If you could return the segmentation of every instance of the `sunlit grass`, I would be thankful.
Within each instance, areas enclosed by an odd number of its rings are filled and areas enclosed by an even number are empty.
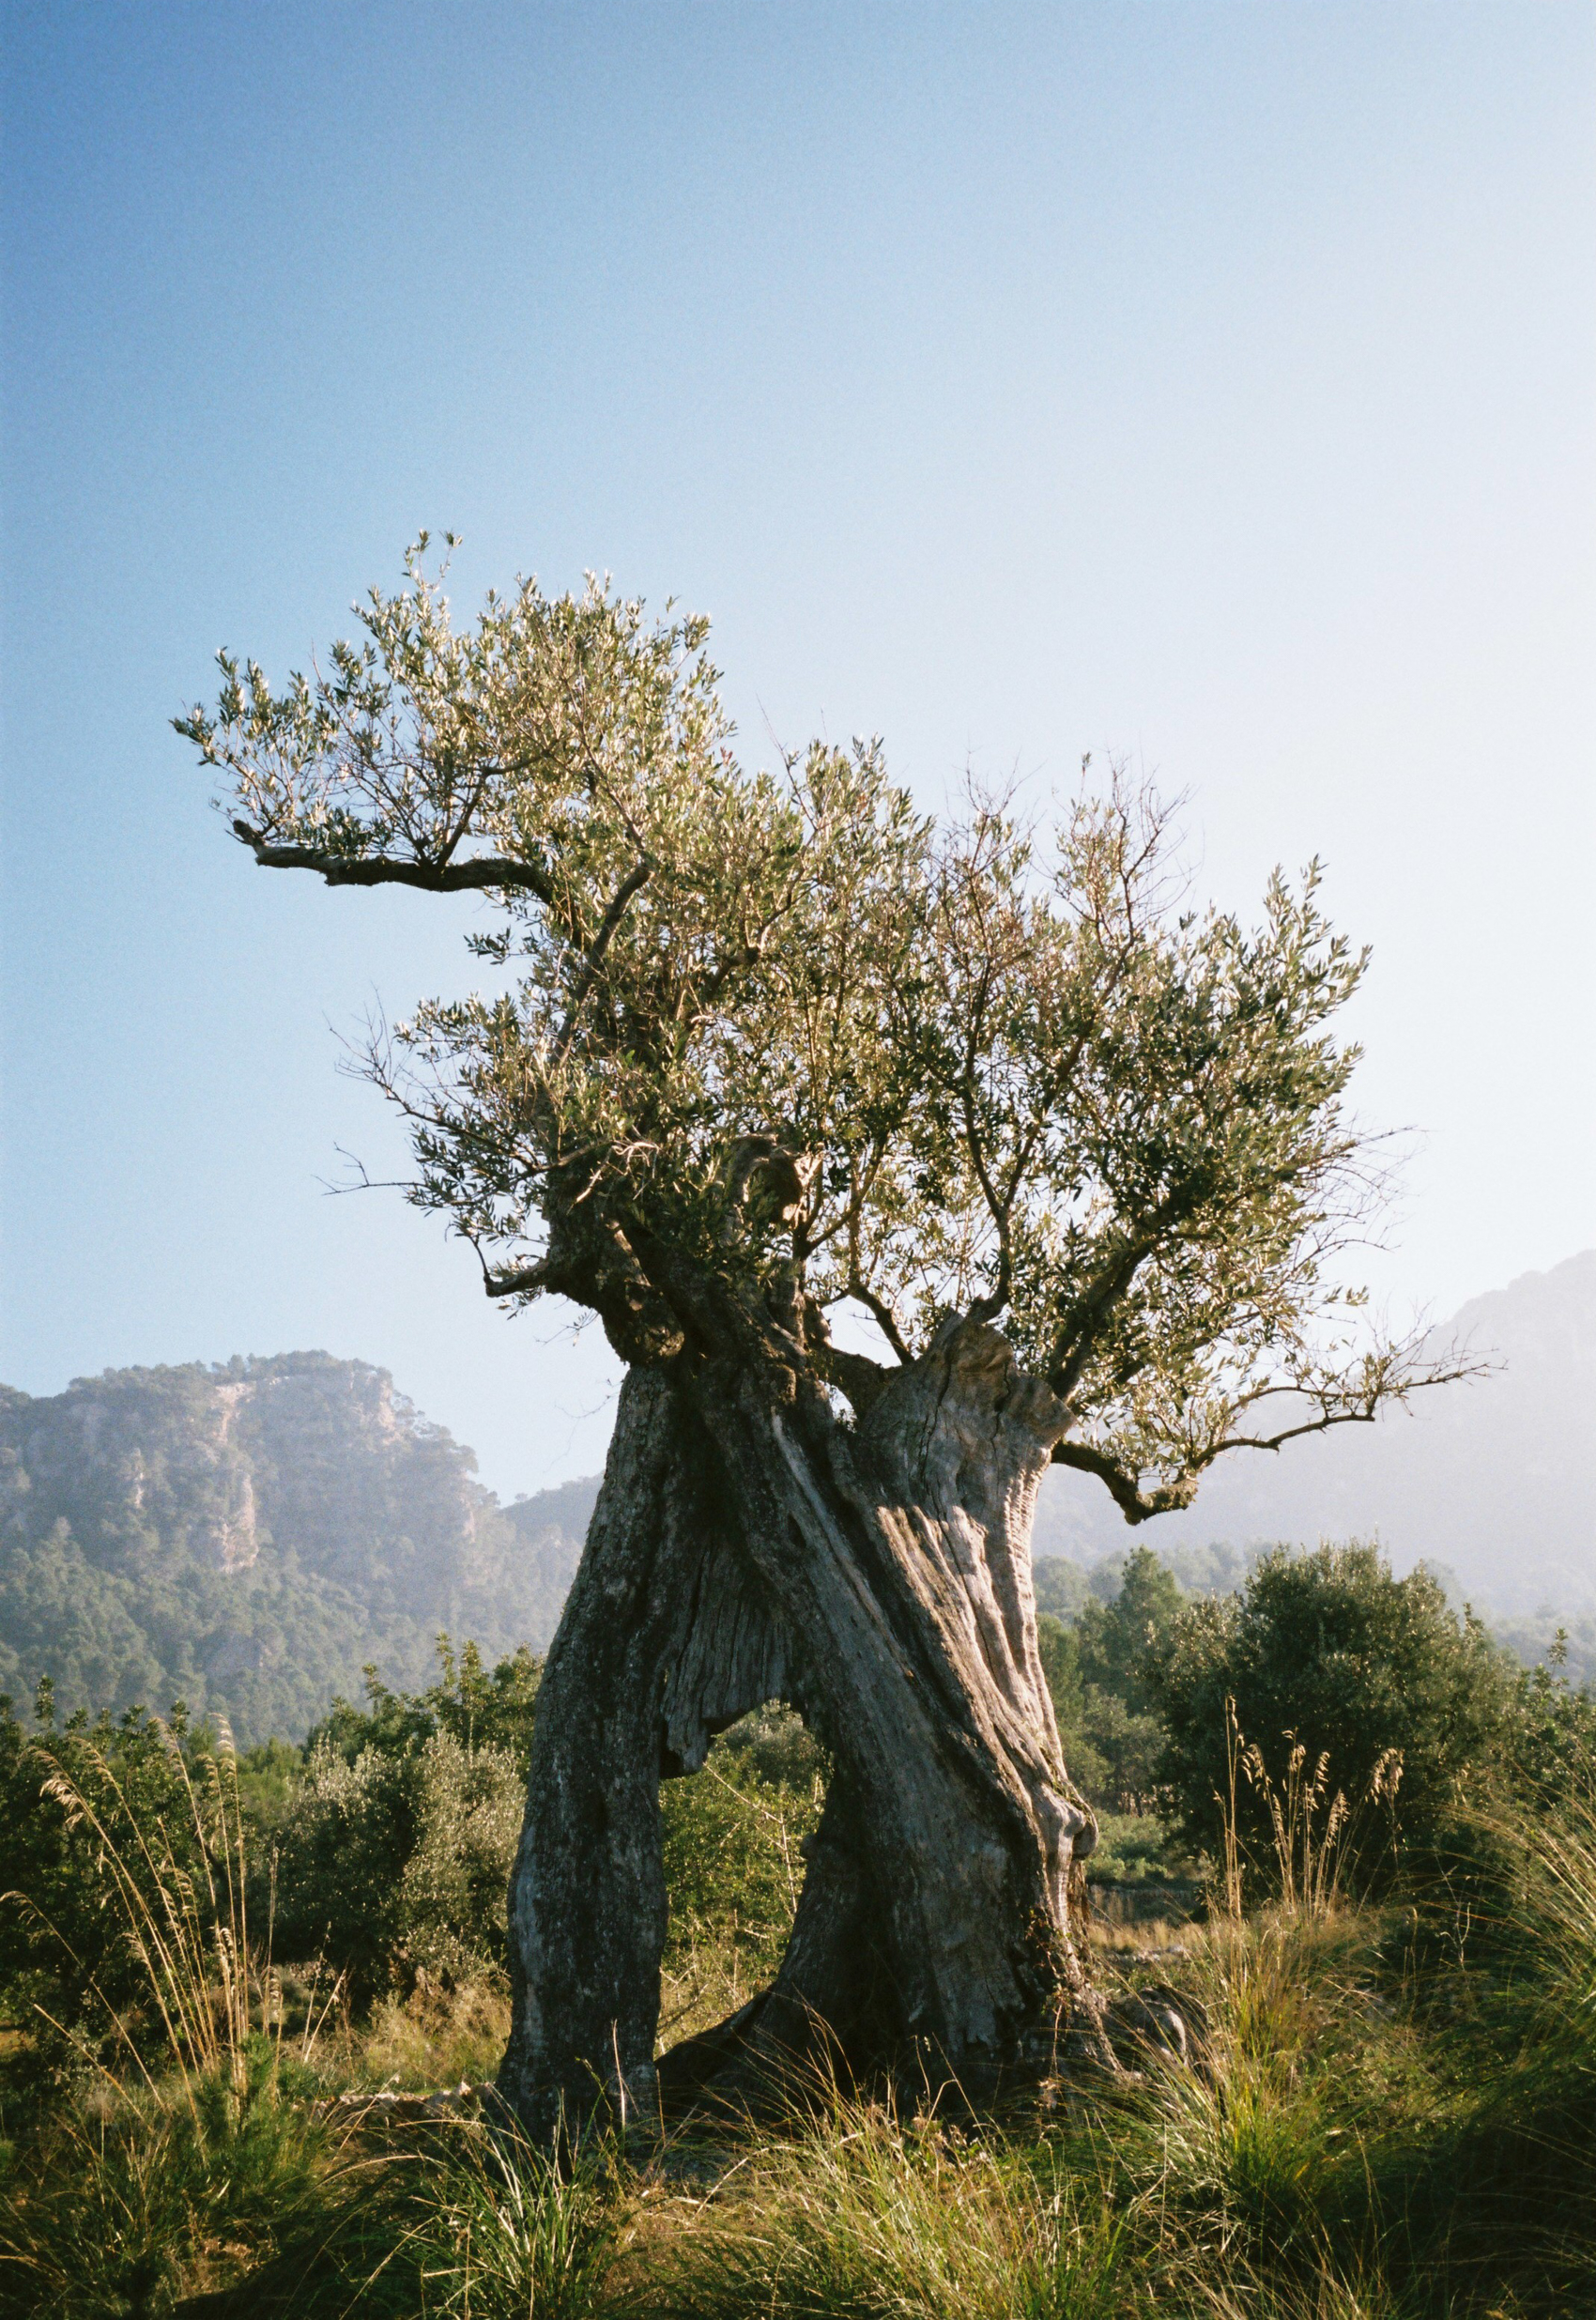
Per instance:
[[[749,2141],[705,2199],[668,2202],[640,2244],[649,2263],[630,2268],[631,2299],[640,2311],[699,2320],[737,2320],[758,2313],[775,2320],[874,2320],[886,2313],[914,2320],[1104,2320],[1125,2310],[1135,2235],[1132,2216],[1105,2203],[1097,2187],[1071,2176],[1048,2154],[967,2135],[938,2118],[904,2118],[890,2101],[862,2104],[820,2088],[811,2105],[789,2120],[787,2130]]]
[[[510,2025],[509,1994],[498,1981],[479,1981],[450,1989],[423,1984],[404,2000],[392,1994],[378,2003],[364,2024],[345,2027],[328,2049],[327,2068],[354,2088],[394,2088],[410,2091],[492,2083],[504,2051]]]
[[[1489,1826],[1490,1879],[1468,1882],[1466,1845],[1452,1882],[1412,1905],[1356,1906],[1342,1897],[1288,1786],[1281,1816],[1296,1871],[1285,1899],[1177,1928],[1115,1928],[1095,1952],[1106,1986],[1180,2005],[1190,2035],[1189,2060],[1121,2041],[1129,2068],[1069,2084],[1054,2112],[982,2126],[949,2103],[925,2116],[882,2089],[870,2100],[814,2082],[778,2118],[706,2141],[529,2146],[488,2094],[440,2116],[391,2097],[489,2081],[506,2032],[508,2001],[491,1977],[457,1988],[423,1979],[352,2021],[331,1977],[276,1974],[232,1913],[238,1841],[225,1753],[195,1787],[186,1862],[157,1828],[127,1831],[93,1798],[112,1907],[148,1984],[143,2006],[123,2019],[119,2066],[85,2045],[54,2087],[5,2113],[11,2150],[0,2149],[0,2312],[55,2320],[158,2320],[187,2297],[216,2320],[1552,2320],[1596,2310],[1596,1812],[1586,1801]],[[693,1842],[765,1851],[760,1915],[706,1917],[674,1945],[668,1998],[716,2015],[750,1992],[790,1893],[780,1851],[734,1790],[716,1790]],[[1307,1775],[1297,1784],[1322,1830],[1329,1817]]]
[[[231,2056],[225,2067],[122,2089],[102,2083],[76,2103],[63,2103],[20,2155],[0,2194],[0,2309],[51,2320],[123,2320],[124,2315],[164,2311],[175,2295],[220,2285],[264,2261],[328,2204],[341,2164],[337,2138],[308,2099],[286,2099],[266,2040],[241,2054],[245,2080],[238,2084]]]

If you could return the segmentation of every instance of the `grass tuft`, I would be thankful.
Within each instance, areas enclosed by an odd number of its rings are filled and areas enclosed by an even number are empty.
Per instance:
[[[666,2231],[658,2218],[644,2241],[651,2262],[638,2282],[637,2310],[693,2320],[1104,2320],[1127,2309],[1125,2266],[1132,2236],[1131,2219],[1061,2170],[1051,2154],[1017,2152],[1000,2141],[971,2139],[935,2118],[905,2120],[890,2103],[862,2103],[834,2097],[816,2103],[786,2134],[751,2143],[702,2204],[680,2201]]]
[[[27,2145],[0,2195],[0,2312],[37,2314],[38,2320],[135,2320],[168,2311],[176,2296],[217,2286],[270,2258],[329,2198],[334,2153],[330,2134],[307,2102],[287,2100],[266,2040],[242,2054],[244,2083],[238,2086],[231,2055],[221,2068],[157,2087],[100,2088],[87,2100],[63,2109]]]

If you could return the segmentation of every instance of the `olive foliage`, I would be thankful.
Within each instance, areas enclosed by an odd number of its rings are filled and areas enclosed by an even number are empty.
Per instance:
[[[417,1166],[410,1197],[449,1217],[478,1252],[489,1295],[522,1301],[555,1291],[596,1312],[623,1359],[656,1360],[690,1340],[701,1290],[754,1301],[857,1410],[882,1372],[833,1341],[836,1308],[869,1315],[899,1362],[917,1357],[950,1314],[994,1321],[1074,1414],[1055,1456],[1099,1476],[1131,1521],[1184,1503],[1222,1450],[1362,1417],[1417,1379],[1411,1350],[1368,1329],[1339,1267],[1378,1182],[1343,1098],[1357,1054],[1330,1028],[1366,966],[1320,910],[1318,868],[1269,882],[1258,926],[1185,904],[1164,808],[1116,776],[1038,820],[973,791],[957,818],[938,825],[889,776],[879,741],[814,745],[765,771],[740,762],[700,618],[647,612],[600,580],[556,597],[526,579],[457,627],[423,534],[394,593],[374,589],[358,610],[361,635],[276,692],[259,667],[223,654],[220,699],[175,721],[220,777],[219,802],[259,864],[315,871],[330,883],[480,895],[479,985],[373,1029],[364,1067],[408,1120]]]

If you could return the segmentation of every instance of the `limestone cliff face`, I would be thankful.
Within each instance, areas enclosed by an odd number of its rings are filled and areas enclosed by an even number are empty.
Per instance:
[[[90,1559],[110,1565],[136,1562],[141,1554],[185,1550],[220,1572],[247,1572],[272,1543],[329,1576],[368,1578],[373,1559],[397,1573],[419,1553],[430,1569],[469,1543],[488,1497],[473,1480],[474,1455],[418,1415],[381,1369],[317,1355],[293,1355],[226,1366],[124,1371],[75,1381],[59,1396],[36,1399],[9,1392],[0,1404],[0,1457],[12,1479],[13,1512],[31,1532],[62,1518]]]
[[[476,1640],[489,1655],[549,1640],[582,1535],[535,1536],[475,1481],[473,1453],[422,1417],[377,1367],[308,1353],[233,1362],[107,1373],[39,1399],[0,1387],[0,1687],[26,1696],[45,1672],[74,1704],[225,1706],[241,1731],[302,1729],[338,1689],[357,1693],[368,1660],[393,1684],[426,1681],[438,1631]]]
[[[240,1403],[248,1403],[258,1390],[251,1381],[238,1381],[216,1386],[217,1435],[215,1446],[217,1467],[227,1475],[227,1497],[207,1524],[203,1544],[219,1568],[225,1571],[247,1569],[257,1559],[260,1544],[253,1474],[246,1456],[232,1439]]]
[[[38,1534],[63,1520],[90,1559],[107,1566],[136,1563],[150,1553],[177,1546],[222,1571],[248,1569],[259,1554],[261,1529],[249,1453],[238,1438],[238,1414],[254,1388],[197,1368],[107,1374],[103,1378],[77,1380],[58,1396],[37,1399],[9,1393],[0,1413],[0,1457],[11,1481],[8,1530]]]

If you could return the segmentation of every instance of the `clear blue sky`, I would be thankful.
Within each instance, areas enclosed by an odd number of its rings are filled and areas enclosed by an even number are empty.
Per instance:
[[[1595,1240],[1590,872],[1596,816],[1596,14],[1581,5],[778,6],[54,5],[5,12],[5,1274],[0,1379],[42,1393],[100,1367],[317,1345],[379,1361],[512,1492],[594,1467],[606,1439],[613,1360],[552,1311],[511,1323],[484,1304],[468,1256],[393,1196],[325,1198],[341,1144],[390,1174],[397,1152],[375,1095],[336,1074],[332,1025],[468,979],[461,910],[259,873],[206,808],[206,785],[166,724],[230,642],[284,672],[426,524],[463,532],[455,600],[527,568],[555,586],[604,565],[628,589],[708,609],[747,746],[872,729],[929,803],[965,761],[1068,780],[1082,750],[1122,749],[1185,791],[1200,887],[1245,906],[1275,863],[1327,856],[1331,910],[1376,956],[1358,1015],[1363,1113],[1426,1129],[1382,1292],[1436,1311]]]

